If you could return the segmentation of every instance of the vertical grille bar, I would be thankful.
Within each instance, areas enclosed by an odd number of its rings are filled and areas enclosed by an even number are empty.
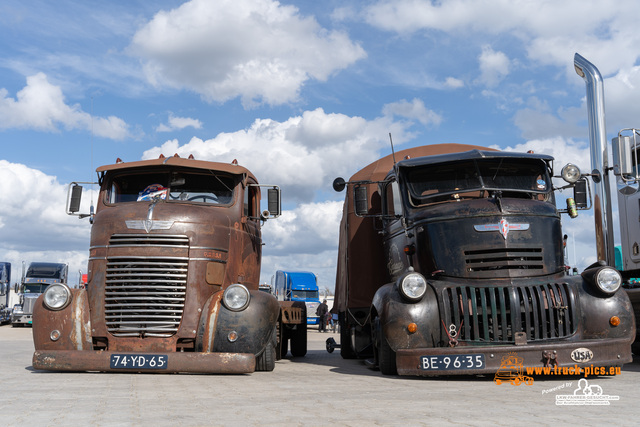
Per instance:
[[[482,288],[479,288],[481,305],[482,309],[481,311],[483,331],[481,339],[485,341],[490,341],[489,326],[489,320],[487,306],[486,293],[490,290]],[[493,309],[491,311],[493,314]]]

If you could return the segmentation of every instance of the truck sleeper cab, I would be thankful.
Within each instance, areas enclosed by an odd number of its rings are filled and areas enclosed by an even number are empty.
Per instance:
[[[634,316],[627,296],[618,290],[621,276],[613,269],[599,264],[588,269],[580,276],[568,276],[564,265],[560,214],[556,207],[552,180],[552,156],[500,152],[471,146],[444,144],[406,150],[396,155],[412,157],[394,165],[382,160],[353,176],[347,185],[354,190],[345,200],[335,299],[343,329],[341,352],[345,357],[373,355],[375,363],[383,373],[421,376],[494,373],[500,369],[502,358],[512,353],[523,360],[523,367],[588,365],[617,366],[631,361],[630,347],[635,334]],[[384,162],[390,172],[378,178],[370,171],[381,170]],[[357,241],[369,232],[366,242]]]
[[[128,163],[120,162],[98,168],[100,190],[95,215],[91,215],[92,223],[87,289],[49,288],[39,300],[34,313],[34,369],[69,370],[225,373],[247,373],[256,370],[273,370],[275,361],[275,332],[279,309],[275,297],[258,290],[262,246],[260,226],[264,220],[278,216],[280,211],[279,189],[271,185],[269,191],[271,212],[260,210],[260,187],[255,177],[243,166],[162,156],[158,159]],[[68,213],[79,212],[79,190],[70,190]]]
[[[13,327],[31,325],[34,307],[38,298],[49,285],[59,283],[67,285],[68,265],[62,263],[32,262],[25,271],[23,262],[23,273],[20,285],[16,285],[16,292],[19,298],[19,303],[12,308],[11,321]]]

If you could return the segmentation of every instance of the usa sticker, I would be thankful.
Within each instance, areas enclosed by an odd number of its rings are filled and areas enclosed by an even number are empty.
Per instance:
[[[592,360],[594,355],[592,351],[590,349],[586,348],[577,348],[571,352],[571,359],[576,362],[588,362]]]

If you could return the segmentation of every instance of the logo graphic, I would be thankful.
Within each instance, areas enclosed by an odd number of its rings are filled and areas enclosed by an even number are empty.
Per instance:
[[[127,228],[132,229],[137,229],[144,230],[148,233],[152,230],[169,230],[175,221],[144,220],[127,220],[126,222]]]
[[[574,390],[573,395],[556,395],[556,405],[560,406],[569,405],[578,405],[582,406],[587,405],[610,405],[610,401],[620,399],[620,397],[615,395],[604,395],[602,387],[598,385],[589,385],[587,379],[583,378],[578,383],[578,388]]]
[[[534,378],[524,375],[523,358],[517,357],[517,353],[509,353],[502,357],[500,369],[495,373],[494,381],[498,386],[504,382],[508,382],[515,386],[518,386],[523,383],[527,385],[533,385]]]
[[[524,223],[518,224],[511,224],[504,218],[497,224],[474,225],[474,229],[479,232],[490,231],[498,231],[503,237],[506,241],[507,236],[510,231],[524,231],[529,229],[529,224]]]

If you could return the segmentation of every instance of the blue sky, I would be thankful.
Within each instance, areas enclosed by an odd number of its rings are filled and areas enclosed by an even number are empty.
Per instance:
[[[452,0],[437,2],[406,0],[356,2],[347,0],[318,2],[257,0],[211,1],[2,1],[0,7],[0,260],[12,262],[17,278],[22,260],[70,262],[71,271],[86,270],[90,224],[63,213],[68,182],[93,180],[95,167],[117,160],[131,161],[174,154],[230,163],[234,159],[254,172],[261,182],[282,186],[285,211],[282,217],[265,225],[262,280],[268,281],[277,269],[303,269],[317,272],[322,287],[334,287],[338,226],[344,193],[334,194],[330,184],[336,176],[348,177],[373,160],[389,153],[388,135],[391,131],[397,149],[436,143],[462,143],[554,154],[557,166],[573,161],[586,171],[590,169],[584,81],[573,70],[573,53],[578,52],[595,64],[604,75],[608,132],[611,138],[622,127],[638,126],[639,41],[635,19],[640,10],[637,1],[544,1]],[[592,213],[587,211],[574,221],[563,217],[565,232],[570,235],[569,260],[583,268],[595,260]]]

